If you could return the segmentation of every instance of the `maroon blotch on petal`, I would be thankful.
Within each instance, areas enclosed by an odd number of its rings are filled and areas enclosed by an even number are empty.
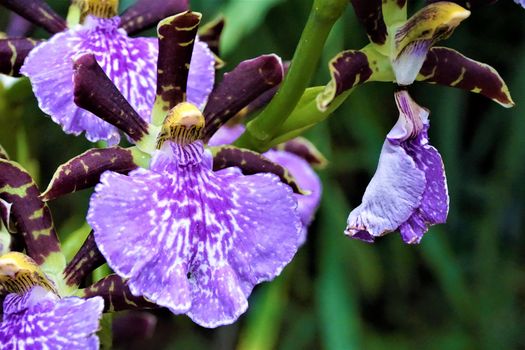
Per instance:
[[[60,16],[43,0],[0,0],[0,4],[9,9],[33,23],[43,28],[53,34],[67,29],[66,21]]]
[[[213,160],[213,170],[216,171],[230,167],[238,167],[244,175],[251,175],[261,173],[271,173],[276,175],[280,178],[282,182],[290,186],[295,193],[303,194],[303,193],[297,182],[287,169],[279,164],[273,162],[259,153],[250,150],[237,148],[232,146],[220,146],[216,148]]]
[[[18,164],[14,162],[0,159],[0,198],[7,202],[12,204],[11,211],[11,218],[13,221],[17,232],[23,236],[28,256],[35,260],[38,264],[42,264],[51,253],[60,251],[60,246],[51,215],[50,211],[46,204],[39,199],[40,192],[30,175]]]
[[[221,83],[214,89],[209,98],[205,109],[203,113],[206,119],[206,123],[204,133],[204,140],[208,141],[218,129],[245,107],[267,91],[280,84],[284,74],[282,62],[276,55],[264,55],[253,59],[242,62],[232,71],[225,74]]]
[[[71,286],[79,286],[89,274],[104,263],[105,259],[99,250],[96,244],[93,232],[91,232],[88,236],[78,252],[70,262],[69,262],[64,271],[64,277],[67,284]]]
[[[124,174],[137,168],[130,150],[118,147],[101,149],[91,149],[60,166],[55,173],[48,187],[41,197],[45,201],[49,201],[70,193],[95,186],[99,181],[100,175],[104,172],[108,170]]]
[[[351,3],[359,20],[365,28],[366,31],[369,38],[372,42],[380,45],[385,43],[387,35],[387,29],[383,18],[382,9],[382,0],[351,0]]]
[[[187,83],[191,59],[196,36],[201,17],[199,13],[186,12],[186,13],[168,18],[159,23],[158,30],[159,46],[159,50],[157,74],[157,97],[156,104],[161,104],[163,110],[167,112],[178,104],[186,100]]]
[[[138,309],[157,308],[157,305],[148,301],[142,297],[138,297],[133,295],[130,290],[124,279],[115,274],[111,274],[102,279],[89,287],[83,290],[85,298],[90,298],[98,295],[104,299],[104,312],[110,311],[133,310]]]
[[[91,112],[100,118],[118,128],[130,136],[133,140],[138,141],[148,132],[148,125],[138,114],[106,75],[97,62],[93,54],[83,54],[74,58],[74,101],[78,106]]]
[[[220,52],[220,41],[223,30],[224,29],[225,21],[224,17],[219,17],[219,18],[203,26],[199,32],[199,39],[207,44],[210,50],[218,56]]]
[[[126,30],[127,33],[131,35],[154,26],[161,20],[165,18],[187,10],[189,9],[188,0],[138,0],[126,10],[122,13],[120,27]]]
[[[34,47],[40,43],[40,41],[34,40],[27,38],[10,38],[6,39],[0,39],[0,73],[16,77],[20,76],[20,69],[29,53]]]
[[[443,85],[451,86],[478,93],[491,99],[506,107],[510,107],[514,105],[507,87],[502,79],[499,75],[496,70],[486,64],[475,61],[466,57],[454,50],[442,47],[433,47],[429,52],[417,79],[421,81]]]

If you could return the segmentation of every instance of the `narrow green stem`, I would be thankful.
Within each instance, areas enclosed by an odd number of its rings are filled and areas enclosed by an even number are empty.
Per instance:
[[[348,4],[348,0],[315,0],[307,22],[296,50],[289,70],[278,92],[269,104],[255,119],[248,123],[246,131],[236,142],[237,146],[261,151],[265,150],[275,134],[294,109],[309,84],[317,66],[323,50],[325,42],[333,26]]]

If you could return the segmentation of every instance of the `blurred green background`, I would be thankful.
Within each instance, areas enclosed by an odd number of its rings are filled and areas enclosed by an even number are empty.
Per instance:
[[[357,205],[375,168],[384,137],[397,119],[392,84],[371,83],[358,89],[330,119],[306,133],[330,160],[329,166],[320,172],[324,185],[323,201],[309,233],[309,238],[293,261],[275,281],[257,287],[251,297],[249,311],[233,325],[212,330],[199,328],[185,316],[173,316],[167,311],[155,311],[159,321],[152,339],[131,344],[119,339],[120,348],[137,349],[525,349],[525,247],[524,224],[525,202],[525,79],[525,11],[511,0],[501,0],[497,4],[477,9],[444,44],[496,68],[509,85],[517,107],[507,110],[482,97],[459,90],[417,83],[410,89],[417,102],[431,110],[430,140],[441,152],[446,167],[450,194],[450,211],[448,224],[431,228],[419,246],[404,245],[399,234],[390,234],[371,245],[348,239],[343,235],[347,214]],[[313,0],[191,0],[192,9],[203,12],[205,22],[222,13],[228,18],[222,45],[226,71],[242,60],[266,53],[275,53],[290,60]],[[92,146],[82,138],[65,135],[60,128],[38,110],[28,82],[22,79],[11,89],[0,89],[0,143],[35,176],[41,188],[45,188],[57,166]],[[334,29],[323,55],[323,61],[312,85],[323,85],[329,81],[327,62],[342,49],[359,48],[366,43],[366,37],[349,7]],[[83,225],[90,191],[84,191],[50,203],[58,229],[64,239]],[[66,14],[67,1],[52,0],[51,5],[61,13]],[[421,7],[423,1],[409,1],[409,13]],[[6,24],[8,11],[1,10],[0,21]],[[45,37],[45,33],[37,30],[35,37]],[[121,5],[124,9],[132,1],[125,1]]]

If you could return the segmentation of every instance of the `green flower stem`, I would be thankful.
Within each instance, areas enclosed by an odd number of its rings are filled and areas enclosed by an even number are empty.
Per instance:
[[[248,123],[246,131],[236,142],[236,146],[262,151],[266,150],[278,130],[292,112],[309,84],[317,66],[323,50],[325,42],[333,26],[348,4],[348,0],[315,0],[309,17],[294,55],[289,71],[276,95],[265,109],[255,119]]]

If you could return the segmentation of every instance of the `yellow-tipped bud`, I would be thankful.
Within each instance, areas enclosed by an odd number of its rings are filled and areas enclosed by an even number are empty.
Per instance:
[[[193,104],[186,102],[182,102],[171,109],[165,119],[158,137],[157,140],[157,149],[160,149],[165,141],[172,141],[182,145],[186,145],[201,138],[201,133],[205,124],[205,120],[201,111]]]
[[[101,18],[110,18],[116,16],[118,13],[119,0],[75,0],[74,4],[78,6],[80,10],[82,22],[87,15],[92,15]]]
[[[15,252],[10,252],[0,257],[0,292],[5,293],[23,293],[28,291],[35,286],[41,286],[55,293],[56,291],[53,284],[41,270],[39,266],[29,257],[21,253]]]

